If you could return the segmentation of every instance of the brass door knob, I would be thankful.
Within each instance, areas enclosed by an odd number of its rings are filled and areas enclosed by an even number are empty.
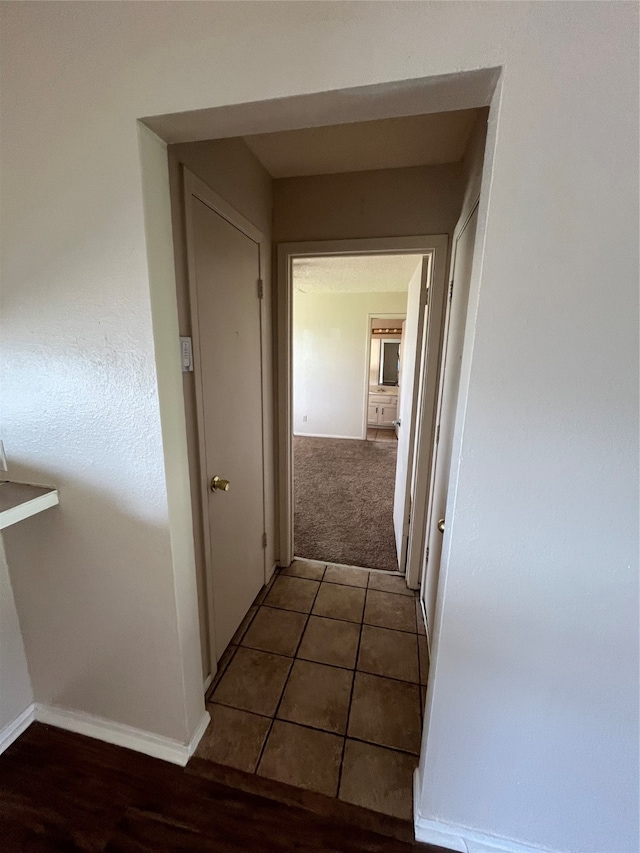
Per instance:
[[[230,486],[230,481],[222,478],[216,475],[212,479],[210,484],[210,488],[213,493],[217,490],[228,491]]]
[[[445,527],[445,520],[446,519],[442,518],[438,520],[437,527],[439,531],[439,532],[444,533]]]

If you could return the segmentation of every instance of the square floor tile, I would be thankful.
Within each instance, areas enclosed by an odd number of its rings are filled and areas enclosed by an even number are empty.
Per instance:
[[[327,566],[324,578],[325,582],[340,584],[357,587],[366,588],[369,576],[369,572],[364,569],[348,567]]]
[[[429,670],[429,659],[427,641],[425,636],[418,635],[419,664],[420,676],[420,683],[424,685],[427,683]]]
[[[334,797],[337,793],[339,771],[344,738],[328,733],[306,728],[282,721],[276,720],[267,741],[265,749],[257,771],[258,775]]]
[[[348,736],[383,746],[419,753],[421,736],[421,710],[419,689],[418,685],[398,681],[356,671],[354,688],[347,732]]]
[[[267,595],[269,591],[269,587],[265,584],[256,597],[253,603],[254,606],[258,606],[262,604]]]
[[[416,633],[416,621],[415,604],[412,598],[405,596],[373,590],[368,590],[364,615],[364,622],[371,625]]]
[[[356,623],[314,616],[309,618],[297,655],[298,658],[352,669],[355,668],[358,643],[360,632],[360,625]]]
[[[316,594],[320,585],[317,581],[295,577],[278,576],[264,602],[268,606],[307,613],[311,610]]]
[[[342,771],[339,798],[350,803],[405,820],[412,820],[413,774],[418,760],[410,755],[370,744],[347,739],[345,749]]]
[[[254,601],[255,606],[262,604],[278,576],[278,571],[276,570],[273,574],[268,583],[264,585],[256,597]]]
[[[388,574],[381,572],[370,572],[368,588],[386,592],[394,593],[414,597],[414,592],[407,587],[405,576],[398,574]]]
[[[295,660],[277,714],[277,718],[344,735],[346,729],[353,677],[353,671],[302,660]]]
[[[294,560],[289,567],[280,570],[280,575],[287,576],[292,576],[319,581],[322,581],[325,571],[325,564],[319,562],[315,562],[302,560]]]
[[[220,681],[233,657],[238,646],[230,644],[225,650],[217,663],[217,668],[210,687],[209,690],[208,696],[210,696],[217,685]]]
[[[196,756],[250,773],[254,772],[265,740],[271,724],[270,718],[215,704],[211,704],[206,707],[211,715],[211,723],[201,740],[196,751]]]
[[[252,621],[257,611],[257,606],[252,605],[234,635],[230,642],[230,644],[238,645]]]
[[[287,610],[275,609],[263,605],[259,609],[241,642],[242,646],[283,655],[294,656],[308,617],[302,613]]]
[[[213,702],[268,716],[273,716],[282,693],[292,663],[291,659],[256,650],[239,647],[212,696]]]
[[[364,589],[322,582],[312,611],[314,615],[361,623],[362,619],[366,591]]]
[[[417,636],[409,633],[371,626],[363,624],[358,660],[357,669],[369,673],[415,683],[419,683],[419,665]]]

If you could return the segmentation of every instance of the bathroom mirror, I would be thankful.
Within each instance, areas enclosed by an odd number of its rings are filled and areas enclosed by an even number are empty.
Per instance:
[[[400,341],[396,340],[388,340],[382,339],[380,351],[379,385],[387,385],[398,386],[399,362]]]

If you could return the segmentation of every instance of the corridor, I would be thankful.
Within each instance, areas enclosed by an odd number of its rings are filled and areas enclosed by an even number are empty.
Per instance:
[[[288,569],[280,571],[260,594],[223,656],[206,704],[213,720],[195,755],[251,773],[329,796],[408,821],[412,813],[412,778],[418,759],[427,674],[427,651],[422,618],[415,595],[406,588],[403,578],[383,573],[296,560]]]

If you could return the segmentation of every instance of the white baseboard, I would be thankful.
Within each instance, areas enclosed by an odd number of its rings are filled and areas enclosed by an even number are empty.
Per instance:
[[[416,817],[414,823],[416,841],[442,847],[460,853],[560,853],[546,848],[530,846],[510,839],[481,833],[461,826],[447,824],[442,822]]]
[[[15,719],[0,730],[0,755],[24,732],[35,719],[35,705],[32,703]]]
[[[548,848],[528,845],[506,838],[479,832],[466,827],[420,817],[418,810],[417,784],[418,774],[417,769],[414,773],[413,791],[414,795],[414,829],[416,841],[441,847],[459,853],[561,853]]]
[[[196,730],[188,746],[188,758],[190,758],[195,752],[203,736],[211,721],[211,718],[209,712],[205,710]]]
[[[35,717],[37,721],[126,748],[179,765],[184,766],[195,751],[210,721],[209,713],[205,711],[196,732],[188,745],[178,741],[82,712],[68,710],[56,707],[35,704]]]
[[[334,439],[355,440],[362,441],[363,439],[361,435],[356,436],[350,435],[328,434],[302,433],[293,433],[294,437],[310,437],[325,438]]]
[[[430,666],[431,660],[431,642],[428,629],[425,603],[421,595],[418,595],[418,599],[420,611],[422,618],[424,630],[424,635],[426,639],[427,648],[429,664]]]
[[[203,687],[203,693],[206,695],[213,681],[213,675],[214,674],[210,673],[209,674],[204,680]]]

